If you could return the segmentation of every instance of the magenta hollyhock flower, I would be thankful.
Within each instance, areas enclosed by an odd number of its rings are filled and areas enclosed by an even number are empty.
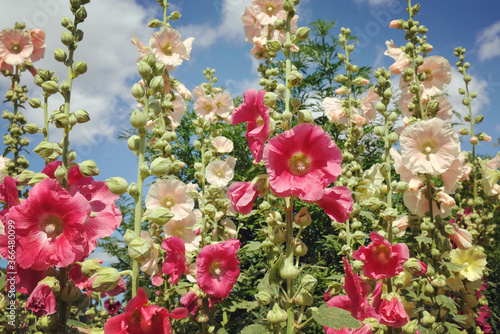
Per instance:
[[[491,309],[486,305],[480,307],[477,313],[478,313],[478,317],[476,319],[476,325],[480,328],[482,329],[483,333],[488,334],[486,333],[491,333],[492,328],[490,324],[486,322],[487,318],[491,317]]]
[[[86,198],[78,193],[71,195],[55,180],[48,178],[43,180],[31,189],[29,197],[20,204],[11,208],[6,218],[16,222],[16,254],[18,266],[40,271],[44,270],[51,266],[64,267],[82,258],[85,254],[86,235],[85,222],[91,213],[91,206]],[[0,236],[0,251],[5,258],[8,251],[7,238]]]
[[[244,92],[244,103],[235,109],[232,115],[232,124],[234,125],[247,122],[246,138],[253,156],[257,163],[261,161],[265,143],[269,137],[270,133],[270,117],[268,107],[262,102],[266,91],[262,90],[258,92],[254,89],[250,89]]]
[[[403,265],[409,258],[409,250],[407,245],[403,243],[393,245],[386,240],[383,236],[375,232],[371,232],[370,235],[372,242],[369,246],[362,246],[352,254],[354,259],[364,261],[363,272],[365,276],[374,279],[380,279],[394,277],[403,271]]]
[[[237,252],[241,245],[239,240],[235,239],[230,239],[224,242],[216,244],[211,244],[204,247],[200,252],[196,261],[197,265],[197,270],[196,277],[198,286],[206,293],[216,298],[227,298],[229,295],[240,273],[239,265],[240,263],[237,256]]]
[[[171,237],[164,240],[161,245],[162,249],[166,250],[166,257],[162,267],[162,272],[167,275],[170,275],[171,279],[171,283],[175,285],[178,281],[181,275],[188,272],[186,265],[185,249],[185,245],[181,238],[174,236],[176,237]]]
[[[70,191],[73,186],[79,186],[92,184],[91,183],[95,180],[91,177],[86,177],[80,172],[78,164],[73,166],[69,167],[68,176],[68,188]],[[51,178],[56,179],[54,174],[58,167],[62,167],[62,161],[54,161],[45,166],[42,172]]]
[[[150,303],[147,298],[146,294],[142,288],[139,288],[136,296],[129,301],[125,308],[125,312],[109,319],[104,326],[104,334],[171,334],[171,323],[170,318],[177,319],[181,319],[188,316],[188,310],[185,308],[177,308],[170,313],[169,311],[156,305]]]
[[[26,309],[29,309],[34,312],[35,315],[39,317],[46,315],[54,314],[56,311],[56,299],[54,294],[52,290],[48,284],[42,283],[37,286],[33,291],[28,299],[26,303]]]
[[[30,35],[26,32],[22,30],[8,28],[10,29],[5,29],[0,32],[0,57],[6,64],[14,66],[18,66],[22,64],[26,61],[29,61],[34,49],[32,41]]]
[[[189,291],[181,297],[179,301],[180,301],[181,305],[187,308],[190,314],[196,315],[198,309],[201,305],[201,300],[198,296],[194,291]],[[221,299],[213,298],[212,296],[209,300],[209,309],[213,308],[215,303],[219,303]]]
[[[402,304],[397,297],[393,297],[391,300],[383,299],[379,306],[377,310],[380,316],[379,322],[384,325],[390,326],[394,328],[400,328],[407,324],[409,320],[409,317]]]
[[[252,182],[234,182],[229,186],[228,190],[228,194],[232,204],[234,210],[243,214],[249,214],[253,207],[254,202],[257,197],[259,193],[257,190],[258,186],[258,182],[252,185]]]
[[[325,334],[372,334],[372,328],[370,324],[363,324],[361,328],[357,329],[350,329],[343,327],[339,330],[325,327],[324,330],[325,330]]]
[[[40,281],[46,277],[46,270],[38,271],[30,269],[25,269],[16,264],[15,272],[17,273],[16,278],[16,291],[25,294],[31,294],[37,286]]]
[[[119,300],[112,303],[109,298],[104,302],[104,306],[110,315],[113,315],[119,312],[119,311],[122,307],[122,303]]]
[[[348,218],[353,209],[353,201],[350,189],[346,187],[340,186],[330,188],[326,189],[323,197],[315,203],[323,209],[328,216],[333,220],[340,223],[344,223]]]
[[[265,148],[263,157],[268,174],[270,187],[277,196],[284,197],[294,195],[303,200],[311,202],[321,200],[325,192],[325,188],[335,181],[341,173],[341,167],[342,155],[341,151],[321,127],[307,123],[300,124],[276,137],[271,139]]]

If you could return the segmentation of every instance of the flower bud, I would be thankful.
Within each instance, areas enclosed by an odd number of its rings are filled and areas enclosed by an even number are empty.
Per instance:
[[[53,122],[57,129],[58,128],[65,128],[69,126],[70,125],[70,121],[68,116],[66,114],[62,113],[58,113],[52,116],[52,118]]]
[[[65,28],[66,28],[70,25],[72,25],[73,21],[72,22],[71,18],[67,17],[63,17],[61,20],[61,25]]]
[[[272,233],[269,234],[269,239],[272,243],[277,244],[281,244],[286,241],[286,234],[283,229],[282,227],[278,226],[273,229]]]
[[[37,125],[34,123],[29,123],[23,126],[24,131],[25,131],[30,134],[34,134],[38,133],[39,129]]]
[[[360,86],[365,85],[369,85],[370,83],[371,82],[367,79],[362,77],[358,77],[353,80],[353,82],[354,84]]]
[[[112,193],[116,195],[120,195],[124,194],[127,190],[128,184],[126,180],[124,178],[120,177],[112,177],[106,180],[106,182],[107,186]]]
[[[278,303],[274,303],[273,307],[267,314],[267,321],[270,323],[279,323],[283,322],[287,320],[287,313],[279,307]]]
[[[414,258],[410,258],[404,265],[404,268],[413,274],[419,276],[425,275],[427,271],[427,267],[423,262],[419,261]]]
[[[130,242],[136,238],[137,238],[137,236],[133,230],[127,229],[123,237],[124,242],[128,245]]]
[[[313,298],[311,294],[307,291],[303,290],[301,290],[298,295],[294,298],[294,303],[300,306],[304,306],[311,305],[313,302]]]
[[[475,124],[478,124],[482,122],[484,118],[484,115],[477,115],[475,118]]]
[[[169,173],[169,172],[171,168],[171,163],[169,159],[159,157],[155,159],[154,159],[151,165],[150,169],[152,174],[156,176],[162,176]]]
[[[59,92],[59,88],[58,84],[54,81],[47,81],[43,83],[42,84],[41,86],[45,93],[51,95],[56,93]]]
[[[148,27],[153,28],[158,28],[162,26],[162,22],[160,20],[156,19],[152,19],[148,24]]]
[[[113,268],[105,267],[97,271],[91,279],[92,283],[92,289],[99,292],[104,292],[113,290],[120,282],[120,276],[119,271]]]
[[[396,20],[392,20],[389,24],[389,28],[391,28],[402,29],[402,25],[404,22],[404,20],[400,19]]]
[[[139,262],[143,262],[149,258],[151,253],[151,246],[149,242],[142,238],[138,237],[137,237],[131,241],[128,245],[128,252],[130,257],[134,260]]]
[[[132,95],[137,99],[140,99],[144,97],[145,91],[142,85],[141,85],[137,83],[135,84],[134,84],[131,90]]]
[[[39,108],[41,105],[41,101],[37,98],[32,98],[28,101],[30,105],[33,108]]]
[[[462,128],[457,132],[461,135],[468,135],[469,133],[468,129],[464,127],[465,128]]]
[[[308,249],[307,247],[302,240],[299,239],[299,240],[294,243],[293,248],[293,252],[294,256],[303,256],[306,254],[307,254]]]
[[[175,21],[176,21],[181,17],[181,13],[177,11],[174,11],[170,14],[169,19]]]
[[[470,138],[470,143],[473,145],[477,145],[479,141],[478,137],[475,136]]]
[[[65,45],[69,47],[70,46],[75,42],[75,40],[72,34],[67,31],[63,31],[61,38],[61,42]]]
[[[311,29],[306,27],[302,27],[298,29],[296,35],[296,39],[299,41],[304,40],[308,38],[311,31]]]
[[[78,21],[83,22],[87,17],[87,12],[85,8],[85,7],[82,6],[76,11],[75,16],[78,20]]]
[[[135,153],[139,151],[140,143],[140,137],[136,135],[133,135],[128,139],[127,144],[129,149]]]
[[[58,323],[58,316],[56,312],[55,314],[47,315],[41,317],[37,322],[37,327],[38,327],[44,331],[48,332],[48,331],[57,327]]]
[[[294,216],[294,221],[297,225],[305,227],[310,225],[312,223],[312,219],[308,211],[307,207],[302,207],[300,211]]]
[[[269,107],[273,107],[276,104],[277,98],[276,94],[275,94],[271,92],[266,92],[265,96],[264,94],[264,99],[263,101],[265,105]]]
[[[313,276],[309,274],[306,274],[302,279],[300,285],[303,289],[309,292],[312,292],[316,286],[318,282],[316,278]]]
[[[263,306],[267,305],[272,301],[272,297],[269,292],[264,290],[257,293],[257,294],[255,297],[259,305]]]
[[[309,123],[313,123],[314,120],[313,119],[312,113],[308,110],[299,110],[297,116],[299,124]]]
[[[268,40],[266,44],[268,50],[273,52],[277,52],[281,50],[282,46],[281,42],[277,40]]]
[[[289,76],[287,79],[287,86],[289,86],[289,88],[296,87],[300,85],[302,81],[303,75],[297,71],[291,71]]]
[[[75,281],[71,280],[70,281],[62,291],[61,294],[61,299],[66,302],[75,302],[79,300],[81,296],[81,292],[80,288],[76,287],[74,282]]]
[[[168,209],[164,207],[160,206],[153,209],[151,213],[148,216],[148,220],[157,225],[162,226],[167,223],[170,219],[174,217],[174,214]]]
[[[293,256],[290,256],[286,258],[283,266],[280,270],[280,277],[283,279],[293,279],[297,277],[299,273],[299,269],[295,267],[294,263],[293,262]]]
[[[156,76],[151,80],[150,85],[151,89],[155,92],[159,92],[165,89],[165,84],[163,76]]]
[[[137,129],[140,129],[145,127],[147,123],[147,118],[144,114],[144,113],[137,109],[135,109],[131,114],[130,118],[130,122],[133,127]]]
[[[82,109],[75,111],[74,114],[78,123],[80,123],[80,124],[88,122],[90,119],[90,117],[88,113],[84,110],[80,110]]]
[[[47,276],[42,280],[38,282],[38,285],[43,284],[45,284],[49,286],[53,291],[56,296],[60,291],[60,283],[56,278],[51,276]]]
[[[341,74],[339,74],[335,76],[334,79],[336,82],[343,83],[347,80],[347,77]]]
[[[81,174],[87,177],[100,175],[100,171],[97,166],[94,160],[87,160],[82,162],[79,165],[79,167]]]

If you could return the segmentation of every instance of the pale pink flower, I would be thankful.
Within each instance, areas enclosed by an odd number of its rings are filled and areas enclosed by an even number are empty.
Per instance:
[[[237,252],[240,247],[240,241],[236,239],[231,239],[224,242],[216,244],[210,244],[204,247],[200,252],[196,261],[197,267],[196,280],[200,288],[206,293],[216,298],[227,298],[229,295],[240,273],[239,265],[240,263],[237,256]]]
[[[138,62],[142,60],[143,58],[151,53],[151,50],[142,43],[137,36],[133,35],[132,39],[131,40],[132,44],[133,44],[137,47],[139,54],[139,59],[136,61]]]
[[[426,93],[431,96],[437,95],[442,92],[447,85],[451,82],[451,68],[449,62],[446,58],[439,56],[432,56],[425,58],[424,63],[418,69],[418,73],[426,73],[426,78],[423,83],[425,90],[433,92],[434,93]]]
[[[455,231],[455,234],[449,234],[449,238],[456,244],[458,248],[464,250],[468,249],[472,247],[472,240],[473,238],[471,234],[468,230],[461,228],[459,228],[456,224],[452,224],[453,227]]]
[[[325,98],[323,101],[323,106],[325,114],[330,122],[335,123],[339,122],[344,116],[344,111],[342,106],[342,102],[340,99],[336,98]]]
[[[417,192],[406,191],[403,196],[404,203],[411,213],[418,215],[420,217],[424,217],[429,210],[429,201],[426,196],[428,191],[426,186],[419,188]],[[454,200],[450,196],[445,193],[441,191],[439,196],[439,200],[440,206],[437,205],[436,200],[432,200],[433,208],[433,217],[439,216],[442,218],[446,218],[452,212],[452,208],[455,204]]]
[[[342,152],[321,127],[306,122],[306,124],[300,124],[276,137],[272,138],[265,147],[263,157],[269,177],[269,185],[275,194],[281,197],[287,197],[293,195],[305,201],[318,201],[323,197],[326,187],[336,180],[341,171]]]
[[[216,107],[214,102],[216,102],[209,96],[201,96],[195,100],[193,107],[193,109],[198,117],[202,117],[210,121],[212,121],[216,120],[215,113]]]
[[[184,243],[186,252],[191,252],[197,250],[199,246],[201,240],[201,236],[195,233],[195,227],[197,220],[197,218],[201,218],[201,212],[197,209],[192,212],[185,218],[181,220],[171,220],[163,226],[165,238],[170,237],[177,237],[181,239]]]
[[[215,114],[226,120],[229,119],[232,112],[234,108],[233,101],[231,96],[232,95],[226,92],[225,93],[221,93],[214,96]]]
[[[374,91],[374,87],[371,87],[369,90],[367,95],[363,100],[360,108],[363,113],[363,116],[367,119],[365,120],[369,121],[373,120],[376,116],[376,104],[380,101],[380,97]]]
[[[394,221],[392,226],[398,228],[399,232],[396,235],[396,236],[401,237],[405,234],[406,230],[409,226],[408,216],[405,215],[398,219]]]
[[[251,54],[257,59],[265,59],[267,55],[266,48],[267,42],[267,38],[264,36],[253,37],[252,43],[254,46],[250,51]]]
[[[420,121],[408,126],[402,131],[400,139],[401,147],[401,153],[404,166],[414,172],[430,174],[437,176],[449,169],[453,161],[459,156],[460,150],[460,144],[458,136],[452,129],[448,123],[438,118]]]
[[[185,100],[190,100],[192,97],[192,93],[188,90],[184,84],[178,83],[174,88],[180,95]]]
[[[226,159],[225,161],[229,166],[230,168],[234,170],[235,166],[236,163],[238,159],[232,156],[228,155],[227,157],[226,155]]]
[[[146,208],[150,211],[157,207],[162,206],[169,209],[174,215],[173,220],[180,220],[186,218],[193,209],[194,207],[194,200],[189,195],[189,188],[180,180],[163,179],[161,180],[157,180],[150,188],[145,200]]]
[[[3,183],[6,176],[8,176],[8,174],[2,170],[4,169],[7,162],[11,160],[5,157],[1,156],[0,157],[0,184],[2,184]]]
[[[453,161],[449,168],[441,175],[442,180],[443,178],[444,186],[444,191],[449,194],[453,194],[459,185],[458,182],[463,176],[467,169],[465,164],[466,160],[465,158],[466,152],[460,152],[459,156],[455,159]]]
[[[445,121],[450,122],[452,118],[453,113],[452,112],[452,107],[448,100],[447,100],[445,96],[440,95],[440,96],[435,97],[431,100],[437,100],[439,103],[439,110],[436,115],[439,118]],[[403,116],[409,117],[414,114],[408,110],[408,105],[411,101],[413,97],[412,93],[402,91],[402,96],[400,100],[399,107],[402,112]],[[422,100],[424,109],[427,109],[427,104],[431,101],[429,96],[422,92]]]
[[[223,187],[227,186],[229,182],[233,179],[234,175],[234,169],[229,166],[225,161],[220,160],[216,160],[209,163],[206,168],[206,174],[205,172],[207,182],[212,185],[215,185],[219,187]]]
[[[247,122],[247,130],[245,134],[252,154],[257,164],[261,161],[265,143],[269,137],[270,133],[270,116],[268,107],[264,105],[263,100],[266,91],[262,90],[258,92],[254,89],[250,89],[244,92],[244,103],[235,109],[232,115],[232,124],[234,125]]]
[[[401,180],[408,183],[409,182],[415,177],[414,173],[402,164],[402,158],[401,156],[394,147],[391,147],[390,152],[392,159],[393,157],[395,170],[400,176]]]
[[[409,59],[405,57],[405,53],[401,49],[395,45],[393,41],[386,41],[387,49],[384,54],[391,57],[395,60],[395,63],[390,66],[389,69],[393,75],[397,75],[402,73],[406,68],[410,67],[411,63]]]
[[[172,112],[168,114],[168,117],[171,122],[170,126],[174,131],[181,123],[181,121],[187,109],[187,108],[186,104],[184,100],[178,93],[174,93],[176,99],[172,101],[173,108]]]
[[[400,20],[392,20],[389,24],[389,28],[395,28],[400,29],[401,27]]]
[[[257,20],[259,24],[264,25],[272,25],[278,18],[286,21],[286,12],[282,9],[283,0],[254,0],[252,3],[254,12]]]
[[[420,177],[413,177],[408,184],[408,190],[412,192],[416,192],[421,188],[425,185],[424,184]]]
[[[31,29],[28,31],[30,35],[33,45],[33,52],[31,55],[30,60],[32,63],[44,57],[45,49],[45,39],[46,35],[44,31],[40,29]]]
[[[34,49],[33,42],[30,36],[27,32],[21,30],[8,28],[10,29],[5,29],[0,32],[0,58],[6,63],[13,66],[17,66],[22,65],[25,61],[29,61]]]
[[[181,275],[188,272],[186,267],[185,246],[183,241],[178,237],[169,237],[164,240],[161,245],[162,249],[166,250],[166,257],[162,267],[162,272],[167,275],[170,275],[172,285],[176,285]]]
[[[261,34],[262,27],[258,21],[254,10],[252,6],[247,6],[244,12],[241,17],[243,24],[247,42],[252,42],[254,37],[260,36]]]
[[[496,169],[500,168],[500,157],[498,154],[490,160],[486,165],[488,168],[492,169]],[[1,169],[1,164],[0,167]]]
[[[225,219],[220,221],[220,227],[216,228],[214,228],[212,232],[213,240],[224,240],[233,239],[237,237],[237,230],[236,226],[232,220],[228,218]],[[219,229],[222,229],[222,232],[219,236]]]
[[[232,141],[229,139],[223,136],[217,136],[210,141],[212,145],[218,153],[229,153],[233,150],[234,146]]]
[[[151,251],[150,255],[148,259],[141,263],[141,270],[145,273],[150,276],[154,276],[159,272],[158,264],[159,250],[155,244],[153,240],[147,231],[141,231],[140,237],[145,240],[149,243],[151,247]]]
[[[202,86],[203,85],[197,85],[193,90],[192,94],[195,100],[196,100],[200,97],[204,95],[204,90]]]
[[[362,246],[352,254],[353,258],[364,262],[363,270],[364,276],[374,279],[381,279],[394,277],[403,271],[403,265],[409,258],[409,251],[408,246],[404,243],[393,245],[386,240],[383,236],[375,232],[370,232],[370,239],[373,241],[367,246]]]
[[[149,42],[151,50],[155,55],[157,60],[165,64],[169,70],[173,70],[177,66],[182,64],[183,60],[190,60],[190,53],[192,46],[192,42],[194,38],[188,38],[183,43],[180,33],[171,27],[163,26],[159,31],[153,34]]]

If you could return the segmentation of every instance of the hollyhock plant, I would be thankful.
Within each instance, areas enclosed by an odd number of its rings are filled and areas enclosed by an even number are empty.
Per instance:
[[[192,252],[198,249],[201,240],[201,236],[195,233],[195,225],[198,218],[202,219],[201,218],[201,212],[197,208],[187,216],[187,217],[181,220],[171,220],[163,226],[164,234],[165,238],[172,237],[177,237],[181,239],[184,243],[186,253],[187,252]]]
[[[281,197],[286,197],[294,195],[303,200],[311,202],[321,200],[325,192],[325,188],[335,181],[341,173],[341,167],[342,155],[340,150],[320,126],[308,123],[300,124],[276,137],[271,139],[265,148],[263,157],[269,177],[269,185],[275,194]]]
[[[48,284],[43,283],[38,285],[32,292],[29,297],[26,303],[26,309],[33,311],[33,313],[39,317],[46,315],[54,314],[56,311],[56,299],[52,289]]]
[[[436,176],[441,174],[450,168],[451,164],[460,155],[460,144],[458,136],[452,129],[450,125],[437,117],[432,119],[420,121],[406,127],[402,132],[400,137],[402,161],[404,166],[409,170],[414,172],[430,174]]]
[[[472,282],[481,279],[483,276],[483,272],[486,268],[487,261],[486,259],[487,257],[481,247],[475,246],[465,250],[459,249],[453,249],[450,253],[450,258],[453,263],[462,264],[466,266],[463,270],[460,271],[460,278],[465,279]]]
[[[157,60],[165,64],[169,70],[173,70],[177,66],[181,65],[184,60],[189,60],[194,38],[189,38],[182,42],[182,37],[178,31],[168,26],[163,26],[159,31],[153,34],[149,42],[151,50],[155,55]]]
[[[451,82],[451,68],[449,62],[446,58],[439,56],[432,56],[425,58],[424,63],[418,67],[418,74],[425,73],[426,77],[422,83],[423,87],[423,93],[431,97],[441,94],[446,86]],[[409,84],[409,83],[404,81],[402,76],[400,82],[400,89],[406,90]]]
[[[370,239],[373,241],[367,246],[362,246],[352,254],[353,258],[364,262],[363,271],[365,276],[374,279],[381,279],[394,277],[403,271],[403,265],[409,258],[409,250],[407,245],[403,243],[393,245],[386,240],[386,239],[376,232],[370,232]]]
[[[232,117],[232,124],[234,125],[247,122],[246,138],[253,156],[257,163],[261,161],[265,143],[269,137],[270,133],[270,117],[268,107],[262,102],[266,91],[262,90],[258,92],[254,89],[250,89],[244,92],[244,103],[234,110]]]
[[[393,297],[391,300],[383,299],[380,305],[377,310],[380,316],[379,322],[384,325],[390,326],[394,328],[400,328],[409,322],[409,317],[402,304],[397,297]]]
[[[234,175],[234,169],[229,166],[225,161],[219,160],[214,160],[207,165],[205,175],[206,175],[206,179],[209,184],[214,185],[218,187],[223,187],[227,186],[229,182],[233,179]]]
[[[185,219],[194,208],[194,200],[189,195],[189,189],[181,180],[163,179],[155,182],[150,188],[145,201],[146,209],[150,211],[157,207],[163,206],[169,209],[175,216],[171,219],[178,220]]]
[[[196,261],[197,265],[196,281],[199,287],[208,294],[216,298],[227,298],[229,295],[240,273],[239,264],[240,263],[237,256],[237,252],[240,247],[240,241],[236,239],[230,239],[224,242],[216,244],[211,244],[204,247],[200,252]]]
[[[472,242],[473,238],[471,233],[467,230],[462,228],[459,228],[456,224],[452,223],[455,233],[453,234],[449,234],[450,239],[454,242],[457,247],[463,250],[464,250],[468,249],[472,247]]]
[[[217,136],[210,141],[212,145],[218,153],[229,153],[233,151],[234,146],[233,141],[223,136]]]
[[[178,237],[171,237],[165,239],[162,243],[161,247],[166,251],[166,257],[163,264],[162,268],[162,272],[167,275],[170,275],[172,284],[176,285],[181,275],[188,272],[186,265],[185,249],[184,242]]]
[[[260,25],[272,25],[278,19],[286,20],[286,12],[282,9],[283,0],[252,0],[253,8],[257,20]]]
[[[231,201],[234,210],[240,213],[244,214],[248,214],[251,212],[255,200],[259,194],[258,187],[258,183],[250,182],[234,182],[229,186],[228,191],[229,197]]]
[[[316,204],[323,209],[328,216],[333,220],[340,223],[344,223],[349,217],[349,215],[352,211],[354,202],[352,198],[351,192],[349,188],[340,186],[329,188],[325,189],[325,192],[323,196]]]
[[[17,29],[12,29],[8,28],[10,29],[5,29],[0,32],[0,57],[5,63],[13,66],[17,66],[22,65],[25,61],[29,61],[34,49],[32,40],[30,36],[27,32]]]
[[[150,303],[143,289],[139,288],[136,296],[129,301],[125,308],[125,312],[109,319],[104,326],[104,334],[139,334],[143,333],[168,334],[172,333],[171,326],[171,322],[170,318],[175,319],[181,319],[188,316],[188,310],[185,308],[177,308],[171,312],[156,305]]]

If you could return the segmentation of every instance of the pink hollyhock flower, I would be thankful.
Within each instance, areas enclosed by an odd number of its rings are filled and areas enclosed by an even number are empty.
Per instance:
[[[124,279],[121,277],[120,276],[119,282],[115,288],[111,290],[101,293],[101,297],[105,296],[114,297],[118,295],[127,291],[127,290]]]
[[[425,73],[427,78],[422,82],[423,88],[424,93],[430,97],[434,96],[439,95],[443,92],[444,88],[451,82],[451,68],[449,62],[446,58],[439,56],[431,56],[424,59],[424,63],[418,68],[418,74]],[[404,81],[401,76],[400,83],[400,88],[403,90],[407,90],[409,83]]]
[[[407,324],[409,320],[409,317],[404,308],[402,304],[397,297],[393,297],[390,301],[386,299],[383,299],[377,311],[380,316],[379,323],[395,328],[400,328]]]
[[[119,311],[122,307],[122,303],[118,300],[112,303],[110,299],[107,299],[104,303],[104,307],[108,312],[111,315],[113,315],[119,312]]]
[[[8,213],[8,219],[16,222],[16,251],[17,263],[22,267],[41,271],[51,266],[65,267],[86,255],[86,249],[87,238],[92,235],[85,223],[91,212],[91,206],[89,202],[82,194],[78,193],[71,195],[55,180],[48,178],[43,180],[31,189],[29,197],[20,204],[11,208]],[[0,246],[2,254],[5,258],[8,252],[7,239],[0,235]]]
[[[52,290],[48,284],[42,283],[37,286],[33,291],[28,299],[26,303],[26,309],[30,309],[36,316],[40,317],[46,315],[54,314],[56,311],[56,299],[54,294]]]
[[[460,144],[458,136],[452,129],[448,123],[438,118],[420,121],[406,127],[402,132],[400,137],[402,161],[404,166],[408,169],[414,172],[430,174],[437,176],[449,169],[452,163],[460,155]]]
[[[33,51],[31,55],[30,60],[32,63],[35,62],[44,57],[45,49],[45,39],[46,35],[44,31],[40,29],[31,29],[27,32],[29,32],[33,45]]]
[[[270,117],[268,107],[263,104],[263,99],[266,91],[262,90],[258,92],[254,89],[250,89],[244,92],[244,103],[235,109],[232,115],[232,124],[234,125],[247,122],[246,138],[253,156],[257,163],[261,161],[265,143],[269,137],[270,133]]]
[[[363,113],[364,118],[368,121],[375,119],[377,113],[375,108],[378,101],[380,101],[380,96],[375,93],[374,91],[374,87],[371,87],[369,90],[367,95],[363,100],[360,108]]]
[[[244,12],[241,17],[243,24],[247,43],[248,42],[252,42],[253,38],[261,35],[262,27],[258,21],[254,10],[252,6],[247,6]]]
[[[387,50],[383,53],[386,55],[392,57],[396,62],[390,66],[389,69],[393,75],[397,75],[402,73],[406,68],[410,67],[411,63],[409,59],[405,57],[405,53],[401,49],[401,48],[396,46],[392,40],[390,41],[386,41]]]
[[[408,216],[404,216],[398,219],[393,222],[393,227],[399,228],[397,229],[399,230],[398,234],[395,235],[399,237],[400,237],[404,235],[406,231],[407,228],[409,227]]]
[[[370,324],[363,324],[361,328],[357,329],[350,329],[343,327],[339,330],[325,327],[324,330],[325,330],[325,334],[371,334],[372,332],[372,328]]]
[[[188,90],[184,84],[178,83],[174,88],[184,100],[190,100],[192,97],[192,93]]]
[[[255,0],[252,2],[255,15],[257,20],[260,25],[272,25],[278,19],[286,20],[286,12],[282,9],[283,0]]]
[[[303,200],[311,202],[321,200],[325,192],[325,188],[337,179],[337,176],[341,174],[341,164],[342,156],[341,151],[321,127],[309,123],[300,124],[276,137],[271,139],[265,148],[263,157],[269,177],[269,185],[276,195],[283,197],[294,195]]]
[[[143,58],[151,53],[151,50],[144,45],[139,39],[137,36],[133,35],[132,39],[131,40],[132,44],[134,44],[137,48],[140,56],[137,62],[141,61]]]
[[[428,105],[430,101],[436,100],[439,104],[439,110],[436,115],[439,118],[447,122],[451,121],[453,114],[451,105],[446,97],[441,95],[433,98],[431,100],[429,96],[423,93],[422,98],[424,109],[427,109],[427,105]],[[408,110],[408,105],[412,100],[413,94],[409,93],[405,93],[403,90],[402,95],[400,100],[399,107],[402,112],[403,116],[408,117],[412,116],[414,114]]]
[[[193,109],[198,117],[202,117],[210,121],[215,121],[216,119],[215,113],[216,107],[213,98],[209,96],[201,96],[195,100],[193,107]]]
[[[401,28],[401,24],[400,22],[402,21],[398,20],[392,20],[389,24],[389,28],[395,28],[399,29]]]
[[[491,333],[492,328],[490,324],[486,322],[487,318],[491,317],[491,309],[486,305],[480,307],[477,313],[478,313],[478,317],[476,319],[476,324],[485,334],[490,333]]]
[[[234,106],[231,94],[230,94],[226,92],[224,93],[217,94],[214,96],[215,114],[217,115],[221,118],[227,120],[225,119],[230,119],[231,112],[233,111],[234,107]]]
[[[173,108],[172,112],[168,113],[168,116],[167,116],[171,123],[170,122],[170,126],[174,131],[181,123],[181,121],[187,109],[186,103],[178,93],[174,93],[176,99],[172,101]]]
[[[460,152],[457,158],[453,160],[449,168],[445,172],[440,175],[444,183],[444,192],[451,194],[455,192],[459,185],[458,182],[463,176],[467,169],[466,165],[465,152]]]
[[[194,208],[194,200],[189,195],[189,189],[182,181],[178,180],[163,179],[155,182],[150,188],[145,201],[147,210],[153,210],[154,208],[162,206],[168,208],[175,216],[171,219],[178,220],[185,219]]]
[[[363,270],[364,276],[374,279],[381,279],[394,277],[403,271],[403,265],[409,258],[409,250],[407,245],[403,243],[393,245],[386,240],[383,236],[375,232],[370,233],[371,244],[367,246],[362,246],[352,254],[353,258],[364,262]]]
[[[188,312],[186,308],[178,308],[172,311],[171,313],[167,310],[149,302],[143,289],[139,288],[136,296],[129,301],[125,308],[125,312],[109,319],[104,326],[104,334],[144,334],[148,333],[163,334],[168,334],[172,333],[171,328],[171,323],[170,318],[177,319],[181,319],[188,316]]]
[[[224,242],[216,244],[211,244],[204,247],[200,252],[196,261],[197,265],[196,281],[199,287],[208,294],[216,298],[227,298],[229,295],[240,273],[239,264],[240,263],[237,257],[237,252],[240,247],[240,241],[236,239],[231,239]]]
[[[325,189],[323,197],[315,203],[323,209],[328,216],[333,220],[340,223],[344,223],[348,218],[353,209],[353,200],[350,189],[346,187],[340,186]]]
[[[410,212],[419,216],[420,217],[424,217],[429,210],[429,201],[426,196],[427,196],[427,186],[419,188],[416,192],[406,191],[403,196],[404,203],[410,211]],[[450,196],[442,192],[439,208],[435,200],[432,201],[433,205],[433,213],[434,217],[439,216],[442,218],[446,218],[452,212],[452,208],[455,204],[454,200]]]
[[[201,240],[201,236],[196,234],[194,228],[197,218],[201,218],[201,212],[197,208],[187,216],[187,217],[181,220],[171,220],[163,226],[165,238],[170,237],[177,237],[181,239],[184,243],[185,248],[186,252],[191,252],[197,250],[199,246]]]
[[[491,169],[496,169],[500,168],[500,157],[497,153],[486,165],[487,167]]]
[[[214,185],[221,188],[227,186],[229,182],[233,179],[234,175],[234,169],[229,166],[225,161],[220,160],[216,160],[211,162],[207,165],[205,173],[207,182],[212,185]]]
[[[181,275],[188,272],[186,265],[185,249],[184,242],[178,237],[171,237],[164,240],[161,245],[162,249],[166,250],[166,257],[162,267],[162,272],[167,275],[170,275],[172,284],[176,285]]]
[[[258,190],[258,183],[248,182],[234,182],[229,186],[228,191],[229,197],[233,206],[234,210],[243,214],[248,214],[251,212],[255,200],[259,194]]]
[[[15,272],[17,273],[16,278],[16,291],[25,294],[31,294],[37,286],[40,281],[46,277],[46,270],[38,271],[30,269],[25,269],[16,264]]]
[[[29,61],[34,49],[32,40],[27,32],[21,30],[8,28],[10,29],[5,29],[0,32],[0,57],[5,63],[13,66],[17,66],[22,65],[25,61]]]
[[[452,224],[453,227],[455,231],[455,234],[449,234],[449,238],[457,245],[457,247],[463,250],[469,249],[472,245],[472,239],[473,239],[471,234],[468,230],[461,228],[459,228],[456,224]]]
[[[255,46],[250,50],[250,52],[256,59],[262,60],[260,59],[265,59],[267,55],[266,47],[267,43],[267,38],[263,36],[258,36],[260,37],[254,37],[251,43]]]
[[[78,165],[70,166],[68,173],[68,188],[71,192],[72,186],[78,186],[89,185],[95,180],[91,177],[85,177],[80,171]],[[55,171],[56,171],[58,167],[62,167],[62,161],[54,161],[45,166],[42,172],[51,178],[56,179],[55,175]]]
[[[402,157],[397,150],[393,147],[391,147],[390,152],[391,156],[394,161],[394,166],[395,170],[400,176],[401,180],[408,183],[409,182],[415,177],[414,173],[404,165],[403,166],[402,160],[403,162]]]
[[[180,301],[181,305],[187,308],[190,314],[195,315],[196,315],[198,309],[201,305],[201,300],[198,296],[194,291],[189,291],[181,297],[179,301]],[[220,299],[215,298],[211,297],[209,300],[209,309],[213,308],[215,303],[220,303]]]
[[[150,256],[145,261],[141,263],[140,269],[145,273],[150,276],[154,276],[159,272],[158,264],[159,250],[155,244],[149,233],[146,231],[141,231],[140,237],[145,240],[150,244],[151,249]]]
[[[153,34],[149,42],[151,50],[155,55],[157,60],[165,64],[169,70],[173,70],[177,66],[182,64],[183,60],[189,60],[192,47],[192,42],[195,38],[188,38],[183,42],[179,32],[171,27],[163,26],[159,31]]]

